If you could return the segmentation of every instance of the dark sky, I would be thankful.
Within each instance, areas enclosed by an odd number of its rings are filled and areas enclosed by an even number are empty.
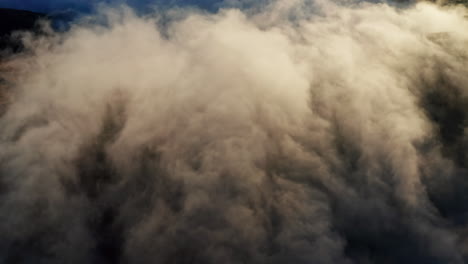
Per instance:
[[[46,13],[65,10],[87,11],[91,10],[99,3],[125,3],[137,9],[142,10],[153,4],[176,5],[189,5],[196,6],[207,9],[215,8],[222,0],[102,0],[98,1],[82,0],[0,0],[0,8],[10,8],[27,10],[39,12],[46,12]]]

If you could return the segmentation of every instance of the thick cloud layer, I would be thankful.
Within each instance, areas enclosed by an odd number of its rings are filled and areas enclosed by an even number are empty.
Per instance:
[[[463,263],[468,260],[468,179],[466,150],[468,146],[468,31],[467,10],[462,7],[440,7],[422,2],[403,10],[384,4],[330,2],[325,0],[299,1],[273,1],[261,10],[224,9],[212,15],[186,10],[169,10],[150,17],[138,17],[125,8],[104,11],[96,25],[89,19],[76,24],[69,32],[23,37],[28,51],[3,62],[2,106],[0,122],[0,263],[423,263]]]

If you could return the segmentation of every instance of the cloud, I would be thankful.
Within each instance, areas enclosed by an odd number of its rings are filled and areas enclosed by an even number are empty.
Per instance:
[[[106,23],[93,24],[84,19],[66,32],[23,38],[28,51],[4,62],[12,71],[3,75],[11,85],[6,91],[9,102],[0,119],[0,234],[0,262],[9,263],[375,263],[463,263],[467,259],[466,222],[467,76],[466,72],[468,31],[465,8],[459,6],[441,7],[425,2],[401,9],[386,4],[288,1],[272,1],[259,10],[226,8],[210,14],[186,9],[167,10],[151,16],[138,16],[129,8],[105,9],[100,16]]]

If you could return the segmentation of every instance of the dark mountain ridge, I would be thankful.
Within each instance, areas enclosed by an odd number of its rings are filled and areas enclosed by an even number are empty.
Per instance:
[[[0,8],[0,50],[4,52],[7,50],[10,52],[16,52],[22,49],[22,46],[19,40],[12,37],[12,33],[16,31],[20,31],[29,30],[38,31],[37,23],[39,19],[47,19],[47,16],[44,14],[21,10],[8,9],[4,8]]]

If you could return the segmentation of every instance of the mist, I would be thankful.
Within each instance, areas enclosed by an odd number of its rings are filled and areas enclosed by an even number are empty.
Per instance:
[[[57,33],[44,24],[42,34],[23,33],[22,40],[26,50],[1,61],[0,114],[0,263],[347,263],[465,263],[468,259],[468,176],[466,151],[468,147],[468,16],[466,7],[422,2],[400,6],[385,3],[275,0],[250,8],[240,8],[236,2],[213,13],[187,8],[160,9],[144,16],[125,6],[108,7],[75,23],[68,31]]]

